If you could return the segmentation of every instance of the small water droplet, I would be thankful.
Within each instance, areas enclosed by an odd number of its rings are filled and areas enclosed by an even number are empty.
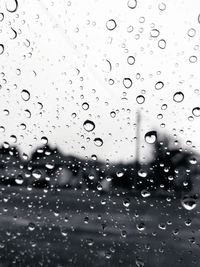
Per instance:
[[[38,170],[33,170],[32,172],[32,176],[37,179],[40,179],[42,177],[42,173]]]
[[[115,111],[111,111],[110,114],[110,115],[112,118],[116,117],[116,112]]]
[[[162,2],[161,3],[160,2],[158,6],[159,10],[164,11],[166,8],[166,4]]]
[[[23,184],[24,180],[22,175],[18,175],[15,179],[16,184],[21,185]]]
[[[159,30],[155,29],[152,29],[150,33],[151,37],[156,38],[160,35],[160,34]]]
[[[189,61],[191,63],[196,63],[197,61],[197,57],[193,55],[194,56],[190,56]]]
[[[35,225],[33,222],[31,222],[28,224],[28,228],[30,231],[34,231],[36,226]]]
[[[4,45],[2,44],[0,44],[0,55],[3,54],[4,50]]]

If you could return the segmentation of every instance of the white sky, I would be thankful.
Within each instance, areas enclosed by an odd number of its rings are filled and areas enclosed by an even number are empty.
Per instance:
[[[181,145],[188,148],[194,145],[198,152],[200,147],[199,131],[200,127],[200,117],[195,117],[192,121],[187,118],[192,115],[192,109],[200,106],[200,73],[200,24],[197,19],[200,12],[200,0],[187,1],[173,0],[163,1],[167,8],[161,12],[159,5],[162,1],[152,0],[139,0],[135,9],[130,9],[127,5],[127,1],[113,0],[58,1],[36,0],[19,0],[19,7],[16,13],[9,13],[5,6],[11,9],[15,4],[14,0],[0,1],[0,12],[4,12],[4,20],[0,22],[1,36],[0,42],[5,48],[3,53],[0,57],[1,72],[0,83],[2,87],[0,91],[0,126],[4,127],[6,131],[0,133],[0,141],[14,142],[9,136],[14,135],[18,138],[16,144],[20,146],[22,150],[28,153],[41,142],[41,137],[46,136],[51,144],[59,146],[65,153],[74,153],[80,156],[90,156],[95,153],[99,158],[125,161],[134,158],[136,140],[134,138],[136,134],[136,111],[141,110],[142,117],[141,130],[141,156],[148,158],[150,145],[144,143],[144,136],[146,132],[156,129],[173,137],[179,140]],[[93,132],[84,131],[83,124],[86,119],[92,120],[96,126]],[[178,91],[184,92],[184,100],[180,103],[173,102],[173,94]],[[106,22],[111,19],[115,20],[117,25],[115,29],[110,32],[106,27]],[[126,89],[123,84],[123,78],[131,78],[133,83],[131,88]],[[21,96],[22,89],[30,91],[30,100],[24,101]],[[164,86],[161,90],[157,90],[153,87],[157,81],[163,81]],[[166,42],[166,49],[160,49],[157,42],[163,38]],[[98,137],[102,139],[104,143],[101,147],[97,147],[93,140]],[[151,29],[157,29],[160,33],[157,38],[150,37]],[[144,104],[136,103],[136,97],[142,94],[145,98]],[[135,56],[135,64],[130,66],[127,62],[128,56]],[[81,107],[85,101],[91,106],[86,111]],[[191,64],[189,60],[191,56],[197,56],[197,62]],[[110,116],[110,111],[117,111],[115,119]],[[31,118],[26,117],[26,108],[31,112]],[[27,127],[24,131],[19,125],[25,123]],[[188,31],[192,28],[191,34],[196,34],[192,37],[188,36]],[[165,110],[160,109],[163,104],[169,107]],[[109,85],[109,79],[113,79],[115,84]],[[157,118],[157,114],[164,114],[162,119]],[[14,33],[11,28],[17,32],[17,36],[14,40]],[[187,140],[193,141],[191,145],[186,144]],[[9,115],[6,115],[5,109],[9,110]],[[43,104],[42,110],[38,102]],[[163,129],[160,124],[166,124]],[[129,32],[132,25],[133,31]]]

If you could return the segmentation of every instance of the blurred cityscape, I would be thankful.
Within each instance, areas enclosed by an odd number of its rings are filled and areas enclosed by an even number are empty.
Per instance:
[[[195,192],[199,179],[199,169],[198,156],[191,152],[173,147],[169,148],[170,139],[165,136],[162,141],[158,139],[152,144],[153,148],[152,158],[150,162],[144,163],[140,163],[137,159],[133,162],[125,163],[120,162],[113,164],[109,162],[100,162],[94,154],[90,159],[84,159],[69,155],[64,155],[56,148],[52,148],[48,145],[36,149],[30,158],[26,157],[21,157],[18,148],[4,143],[0,148],[0,183],[5,185],[26,186],[31,186],[41,188],[46,188],[54,191],[60,188],[71,188],[91,190],[97,190],[100,192],[120,193],[118,192],[142,192],[143,195],[147,194],[161,192],[180,194],[182,192]]]

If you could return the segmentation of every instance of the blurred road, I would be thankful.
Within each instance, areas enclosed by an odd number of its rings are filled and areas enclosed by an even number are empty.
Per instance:
[[[0,192],[0,267],[12,266],[94,266],[102,267],[109,266],[138,266],[157,267],[182,266],[180,267],[200,266],[199,254],[200,250],[200,218],[199,203],[191,212],[182,207],[180,199],[147,197],[110,195],[89,191],[62,190],[56,193],[45,192],[41,189],[35,189],[29,190],[24,187],[0,187]]]

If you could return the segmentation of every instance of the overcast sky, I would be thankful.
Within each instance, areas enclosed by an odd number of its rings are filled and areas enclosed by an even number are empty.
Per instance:
[[[109,0],[61,1],[29,0],[19,1],[17,12],[8,12],[15,9],[16,1],[0,1],[0,10],[4,15],[0,16],[1,41],[0,52],[1,75],[0,80],[1,87],[0,110],[0,140],[19,145],[22,151],[29,153],[37,146],[45,142],[44,137],[48,138],[50,144],[59,146],[66,153],[73,153],[80,156],[90,156],[95,153],[100,159],[121,160],[132,160],[135,156],[136,138],[136,113],[140,111],[141,117],[140,145],[141,149],[141,159],[149,158],[149,149],[153,145],[145,143],[144,137],[146,132],[154,130],[168,134],[175,140],[179,140],[179,145],[188,148],[195,146],[199,152],[200,144],[199,132],[200,126],[199,108],[200,104],[200,61],[199,57],[200,29],[200,17],[200,4],[198,0],[188,1],[172,0],[164,1],[148,0],[132,1]],[[86,120],[91,120],[95,124],[83,126]],[[98,138],[103,140],[102,146]]]

